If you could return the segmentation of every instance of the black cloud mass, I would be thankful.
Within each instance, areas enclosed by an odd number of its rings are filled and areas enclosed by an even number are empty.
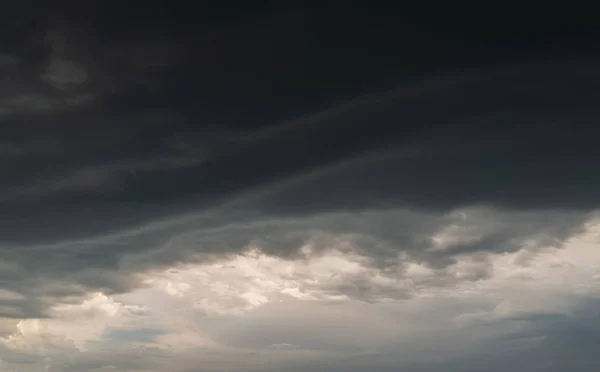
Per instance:
[[[412,345],[407,340],[351,352],[341,346],[347,330],[339,330],[339,338],[313,340],[317,321],[294,344],[273,340],[271,351],[256,351],[256,345],[237,346],[226,340],[272,340],[274,334],[238,333],[268,321],[279,322],[275,299],[250,294],[210,307],[203,296],[204,315],[224,306],[249,311],[266,302],[259,315],[248,315],[217,336],[223,351],[205,351],[206,370],[589,371],[598,366],[592,346],[599,342],[597,313],[599,263],[572,246],[593,230],[600,206],[600,69],[596,58],[597,29],[588,26],[588,16],[569,10],[545,9],[556,17],[545,18],[523,9],[455,9],[447,6],[434,10],[331,4],[321,6],[230,5],[202,4],[197,9],[177,3],[50,2],[38,7],[27,1],[9,5],[0,13],[0,318],[8,325],[1,327],[0,370],[96,370],[109,365],[118,371],[165,370],[164,358],[192,371],[195,359],[179,350],[145,348],[115,354],[115,362],[104,362],[102,351],[82,351],[76,337],[54,322],[92,292],[121,305],[121,313],[128,304],[126,297],[150,289],[145,275],[186,265],[209,265],[234,260],[233,276],[270,258],[274,273],[281,264],[324,259],[303,274],[280,271],[269,283],[305,283],[277,292],[280,297],[298,290],[294,301],[310,297],[315,307],[297,306],[327,324],[330,302],[342,298],[365,307],[349,308],[338,320],[365,310],[365,317],[381,317],[383,323],[391,313],[390,302],[403,304],[407,319],[413,317],[426,324],[439,311],[459,319],[476,312],[478,320],[451,331],[439,323],[439,342],[433,330],[423,330]],[[570,264],[574,272],[551,297],[572,303],[569,312],[544,301],[536,308],[522,295],[538,274],[518,270],[548,270],[548,278],[561,274],[552,270]],[[62,341],[44,338],[49,357],[23,345],[34,345],[23,325],[30,321],[44,322]],[[450,296],[426,314],[406,315],[428,296]],[[229,360],[260,358],[268,352],[276,353],[264,364],[241,367]],[[514,257],[514,276],[504,273],[504,257]],[[586,240],[590,256],[600,249],[596,236]],[[69,359],[64,342],[77,345],[77,360]],[[236,280],[217,274],[211,280],[228,286]],[[489,331],[504,326],[521,328],[507,335]],[[479,347],[470,346],[476,335],[491,334]],[[469,354],[449,346],[454,336]],[[265,258],[248,256],[249,247],[256,247]],[[324,267],[332,271],[320,279],[310,279]],[[427,278],[415,274],[415,266],[427,271]],[[444,361],[424,350],[440,350]],[[162,328],[157,334],[175,334],[175,330]],[[556,257],[541,261],[551,248]]]

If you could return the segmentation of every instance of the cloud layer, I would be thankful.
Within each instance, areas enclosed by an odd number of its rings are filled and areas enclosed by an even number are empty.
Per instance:
[[[554,52],[462,69],[439,65],[417,75],[412,69],[437,56],[422,51],[424,45],[443,52],[437,58],[450,62],[445,28],[406,26],[402,33],[390,33],[398,19],[384,16],[368,37],[349,27],[322,32],[337,9],[268,10],[252,19],[223,10],[210,16],[228,18],[218,26],[205,15],[183,13],[163,22],[143,21],[145,12],[159,12],[152,5],[140,10],[138,27],[131,27],[131,16],[115,15],[106,27],[110,8],[97,1],[62,12],[50,5],[28,14],[18,9],[0,21],[1,29],[21,40],[0,45],[0,371],[368,371],[471,371],[592,370],[598,367],[593,348],[600,338],[597,308],[600,292],[600,196],[596,168],[600,155],[596,142],[600,77],[596,62],[580,53],[557,59]],[[348,17],[352,25],[369,17],[359,12]],[[390,53],[390,42],[403,45],[403,53]],[[193,22],[207,29],[196,34],[186,27]],[[417,44],[408,37],[421,29],[423,40]]]
[[[48,310],[47,317],[23,319],[13,322],[15,329],[3,337],[3,366],[14,366],[23,370],[93,370],[111,365],[118,370],[161,370],[176,359],[178,370],[191,370],[200,362],[209,370],[230,369],[254,370],[305,367],[315,363],[345,370],[370,364],[379,368],[406,366],[435,370],[436,360],[443,358],[459,366],[467,360],[473,370],[480,359],[491,353],[500,361],[514,354],[539,358],[536,365],[546,368],[558,368],[570,354],[584,356],[590,369],[592,347],[583,346],[598,337],[594,304],[600,294],[600,257],[598,247],[599,223],[596,217],[560,246],[545,245],[544,240],[528,239],[512,252],[454,253],[452,263],[438,268],[402,252],[381,268],[356,237],[337,233],[314,233],[294,257],[283,258],[269,253],[257,242],[248,245],[238,253],[216,261],[179,264],[138,274],[140,286],[125,293],[110,295],[92,291],[76,300],[59,299]],[[516,368],[523,371],[533,366],[528,364]],[[110,355],[111,364],[103,360],[103,355]],[[12,298],[10,293],[3,293],[4,301]]]

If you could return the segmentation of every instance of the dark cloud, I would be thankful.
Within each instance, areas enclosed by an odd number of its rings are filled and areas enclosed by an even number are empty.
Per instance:
[[[290,10],[251,6],[234,11],[215,6],[205,12],[152,4],[126,11],[115,3],[94,1],[68,8],[51,2],[30,13],[22,1],[0,15],[0,32],[16,38],[0,41],[0,291],[0,318],[46,318],[53,303],[75,303],[92,290],[109,295],[128,292],[145,285],[136,274],[142,271],[198,261],[218,260],[254,247],[273,257],[303,259],[301,247],[311,246],[313,259],[333,248],[361,256],[365,271],[334,276],[326,283],[306,284],[304,289],[318,291],[323,299],[340,294],[362,303],[412,299],[421,288],[443,291],[495,278],[490,254],[517,253],[516,264],[526,268],[543,248],[561,248],[572,237],[584,232],[600,206],[598,130],[600,74],[592,49],[581,47],[592,34],[573,30],[563,39],[553,26],[545,38],[528,29],[528,17],[509,22],[515,29],[498,37],[491,21],[482,22],[480,36],[464,16],[449,11],[417,21],[408,13],[303,6]],[[580,370],[597,368],[591,345],[598,344],[597,316],[587,304],[570,316],[549,311],[498,321],[526,323],[525,332],[482,342],[480,356],[407,366],[407,370],[521,370]],[[342,363],[327,365],[327,370],[396,370],[399,362],[394,349],[359,351]],[[122,351],[120,369],[146,368],[141,352]],[[0,359],[15,364],[41,363],[41,358],[0,349]],[[65,370],[101,368],[105,355],[65,364]],[[150,328],[136,335],[117,330],[110,337],[125,339],[156,336]],[[410,273],[411,265],[420,264],[432,273],[421,280]],[[512,347],[538,338],[544,341],[517,353]],[[287,344],[263,335],[265,345]],[[377,273],[382,281],[376,283],[370,273]],[[469,267],[451,271],[461,262]]]
[[[459,254],[483,252],[513,252],[522,248],[522,241],[528,237],[556,247],[579,230],[597,204],[596,173],[590,171],[598,158],[594,122],[600,73],[589,60],[520,63],[399,80],[395,88],[362,95],[333,104],[331,98],[308,104],[309,109],[293,110],[278,102],[281,112],[269,117],[238,108],[239,100],[231,99],[223,109],[189,90],[182,76],[203,89],[203,75],[178,60],[177,43],[165,46],[158,41],[136,44],[133,38],[120,47],[101,43],[97,32],[61,20],[33,33],[44,58],[36,62],[28,55],[8,50],[18,61],[5,67],[16,85],[5,88],[1,165],[4,176],[0,182],[0,243],[5,261],[15,265],[18,275],[6,280],[7,288],[17,288],[31,299],[9,305],[18,313],[37,317],[50,299],[40,300],[41,293],[55,293],[42,283],[50,279],[65,286],[57,296],[81,293],[84,287],[119,293],[139,285],[130,274],[143,269],[185,261],[198,253],[215,255],[238,252],[254,242],[268,253],[290,257],[307,241],[326,248],[330,241],[314,241],[315,233],[354,235],[354,248],[372,258],[376,267],[384,267],[400,252],[441,271]],[[449,224],[461,225],[460,217],[446,215],[454,209],[475,206],[467,224],[484,229],[482,237],[437,252],[431,238]],[[360,278],[346,279],[330,290],[367,298],[374,294]],[[150,81],[138,86],[121,78],[148,72]],[[83,74],[70,69],[86,69],[86,81],[55,74]],[[93,59],[94,52],[124,59],[120,62]],[[473,280],[488,276],[485,265],[471,274]],[[89,95],[92,101],[67,101],[75,96]],[[257,84],[246,77],[236,77],[243,84]],[[104,76],[114,77],[111,87],[104,85]],[[126,66],[122,76],[115,68],[121,63]],[[262,90],[256,95],[270,100]],[[43,106],[44,117],[35,113]]]
[[[327,214],[309,218],[265,219],[255,215],[235,215],[236,208],[211,211],[172,221],[164,221],[138,229],[92,239],[12,249],[5,247],[4,261],[14,269],[3,278],[3,286],[26,296],[21,300],[0,301],[8,309],[4,316],[43,316],[45,308],[57,299],[81,296],[88,290],[98,290],[107,293],[123,293],[143,285],[134,274],[144,270],[170,266],[191,261],[208,261],[257,247],[268,254],[291,259],[302,258],[301,249],[308,243],[316,256],[333,248],[366,256],[366,267],[381,270],[380,274],[391,281],[387,284],[374,284],[366,271],[363,276],[349,274],[334,278],[325,286],[318,284],[318,291],[332,296],[339,294],[363,301],[376,302],[385,299],[411,298],[420,288],[451,288],[464,281],[476,281],[490,277],[493,269],[484,254],[522,252],[519,263],[525,267],[541,248],[553,247],[560,248],[567,239],[585,230],[585,223],[591,218],[589,214],[540,211],[504,211],[476,208],[445,214],[398,210]],[[407,270],[411,262],[419,263],[433,270],[433,276],[415,280]],[[474,260],[459,274],[448,271],[449,267],[466,254]],[[450,228],[449,244],[439,249],[434,238]],[[408,287],[398,286],[398,279],[412,282]]]
[[[113,218],[123,227],[171,213],[200,209],[227,201],[237,195],[258,190],[254,206],[268,215],[312,214],[338,210],[397,207],[443,210],[474,204],[486,204],[512,209],[545,209],[590,210],[596,208],[595,173],[589,171],[598,157],[593,142],[597,75],[587,63],[559,63],[551,65],[516,66],[412,84],[392,91],[361,98],[275,127],[235,135],[198,128],[190,135],[191,116],[181,118],[182,113],[153,115],[142,113],[96,115],[94,111],[55,120],[57,124],[34,128],[19,144],[7,137],[5,149],[19,149],[19,157],[13,155],[4,160],[6,171],[3,186],[4,241],[15,243],[28,239],[45,240],[44,229],[52,228],[55,240],[114,230]],[[27,237],[19,235],[17,226],[28,222]],[[176,128],[186,134],[183,142]],[[101,219],[92,216],[105,214]]]
[[[370,21],[365,14],[349,9],[338,30],[325,29],[325,20],[339,9],[256,10],[248,14],[213,9],[211,15],[186,15],[185,10],[155,5],[139,9],[135,28],[115,4],[96,2],[66,9],[50,4],[42,11],[14,18],[3,26],[20,40],[4,45],[3,84],[0,93],[1,138],[0,215],[4,221],[0,239],[9,244],[56,241],[102,234],[169,215],[216,205],[255,188],[265,190],[254,206],[265,214],[308,215],[337,210],[395,206],[443,210],[471,204],[491,204],[509,208],[593,209],[597,203],[594,173],[589,171],[597,159],[594,123],[600,74],[590,58],[545,61],[538,55],[535,60],[467,70],[431,67],[437,53],[447,64],[454,53],[441,47],[447,43],[444,22],[435,27],[408,24],[397,30],[390,25],[399,23],[379,12],[381,26],[361,36],[350,25],[352,20]],[[426,53],[406,36],[416,29],[423,30],[419,44],[430,43],[434,54]],[[402,57],[392,57],[391,39],[402,43]],[[430,66],[417,77],[414,65]],[[163,21],[143,17],[164,12]],[[472,38],[467,44],[481,48],[485,45]],[[357,43],[352,48],[345,42],[351,37]],[[191,23],[203,29],[192,33]]]

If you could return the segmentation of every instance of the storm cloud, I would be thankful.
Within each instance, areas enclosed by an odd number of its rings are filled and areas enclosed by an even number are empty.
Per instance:
[[[178,8],[140,8],[136,23],[111,5],[91,1],[89,7],[48,6],[29,13],[15,5],[1,27],[15,37],[0,46],[0,370],[39,371],[172,371],[273,370],[321,370],[498,371],[509,366],[515,370],[588,370],[597,367],[591,345],[600,338],[595,307],[600,291],[599,203],[599,131],[600,71],[589,49],[557,39],[556,46],[512,54],[498,42],[464,38],[471,32],[425,17],[421,26],[380,13],[322,8],[215,10],[195,18]],[[349,26],[357,22],[372,26],[367,33]],[[407,37],[420,29],[419,43]],[[155,14],[170,9],[161,22]]]

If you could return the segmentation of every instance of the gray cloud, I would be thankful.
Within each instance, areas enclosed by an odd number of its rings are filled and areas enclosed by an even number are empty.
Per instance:
[[[45,317],[54,303],[76,300],[91,290],[112,294],[125,293],[144,286],[137,273],[193,261],[209,261],[239,253],[255,245],[271,255],[293,259],[307,243],[320,253],[341,242],[368,259],[370,269],[357,274],[342,274],[321,286],[304,285],[305,291],[318,293],[323,300],[340,295],[366,302],[409,299],[424,288],[443,290],[463,283],[484,280],[494,275],[486,254],[521,251],[520,264],[526,267],[541,247],[561,247],[566,240],[581,231],[595,205],[592,193],[593,175],[582,172],[595,155],[582,146],[592,137],[587,133],[567,133],[560,129],[536,125],[553,114],[532,107],[520,108],[514,95],[523,87],[505,78],[526,76],[534,81],[550,74],[547,70],[530,74],[528,68],[516,67],[489,75],[485,71],[474,77],[435,81],[357,100],[310,117],[232,137],[231,132],[190,133],[184,117],[173,123],[183,134],[170,135],[170,113],[151,116],[129,112],[132,125],[125,128],[123,117],[110,115],[92,118],[93,110],[86,114],[94,125],[82,127],[70,122],[39,127],[39,137],[29,143],[9,142],[22,149],[17,159],[4,164],[14,177],[3,179],[1,246],[7,267],[2,286],[25,296],[21,299],[0,300],[2,316],[14,318]],[[479,132],[476,142],[467,134],[477,128],[468,121],[496,120],[494,136]],[[591,109],[587,102],[564,102],[565,96],[549,97],[569,113],[576,108]],[[433,275],[419,279],[413,278],[409,265],[414,262],[433,270]],[[503,97],[482,97],[481,88],[487,84],[498,85]],[[512,99],[519,112],[508,114],[494,112],[494,107],[509,105]],[[403,136],[391,127],[399,120],[413,121]],[[561,139],[569,142],[560,160],[552,151]],[[352,124],[369,129],[365,139],[358,133],[349,133]],[[478,107],[480,114],[467,113],[465,96],[472,97],[468,107]],[[471,257],[467,267],[454,266],[464,254]],[[374,272],[391,281],[386,284],[372,282]],[[546,141],[533,152],[528,153],[531,141]],[[501,126],[512,121],[518,125],[512,129]],[[561,71],[572,71],[570,66],[556,66]],[[368,128],[358,124],[375,120]]]
[[[567,316],[556,314],[533,314],[519,321],[526,322],[521,331],[507,336],[494,337],[474,344],[455,334],[455,341],[464,343],[463,347],[473,348],[470,356],[444,358],[443,362],[437,361],[430,351],[443,352],[435,342],[428,342],[429,360],[415,363],[408,362],[398,355],[394,355],[391,349],[369,355],[357,355],[328,363],[302,364],[296,368],[290,368],[285,371],[298,371],[310,368],[319,371],[333,370],[340,371],[364,371],[374,368],[385,371],[403,370],[413,372],[430,372],[454,370],[461,371],[485,371],[494,372],[509,369],[516,371],[529,371],[533,370],[560,371],[567,369],[577,371],[587,371],[597,368],[599,364],[593,354],[593,348],[599,335],[597,328],[598,318],[591,315],[590,310],[594,305],[584,302],[574,314]],[[494,327],[510,327],[510,323],[516,319],[510,319],[497,322]],[[408,344],[402,347],[411,348]],[[399,349],[395,353],[402,353]]]
[[[3,208],[19,209],[19,213],[7,220],[20,224],[26,219],[34,234],[18,237],[15,226],[5,223],[4,240],[14,243],[24,239],[44,239],[43,230],[49,219],[62,222],[52,230],[63,237],[100,234],[115,229],[109,221],[122,213],[123,208],[146,209],[143,214],[122,223],[131,226],[163,216],[166,210],[179,213],[218,204],[255,189],[263,190],[254,207],[263,210],[265,215],[313,214],[338,210],[390,207],[445,210],[468,205],[489,204],[511,209],[592,209],[596,206],[594,173],[587,171],[596,157],[588,122],[594,114],[594,86],[598,83],[589,67],[576,64],[557,64],[553,66],[517,66],[497,71],[485,70],[463,77],[419,83],[384,94],[363,98],[274,129],[249,131],[247,135],[215,134],[208,128],[185,138],[200,138],[185,146],[170,133],[190,133],[190,118],[171,115],[165,106],[162,115],[140,115],[135,105],[126,112],[97,115],[102,105],[82,114],[87,122],[86,126],[76,125],[74,115],[53,119],[57,124],[30,128],[33,134],[27,141],[54,141],[54,151],[26,152],[3,165],[12,177],[3,179]],[[96,222],[78,228],[97,209],[106,214],[105,225]],[[30,144],[12,141],[9,129],[4,147],[27,149]],[[69,215],[59,216],[59,210],[70,210]],[[123,176],[126,168],[128,175],[137,170],[136,177]],[[542,100],[545,106],[542,110],[536,100]],[[564,76],[561,80],[553,80],[552,76]]]
[[[7,11],[0,27],[23,41],[0,44],[0,292],[0,369],[62,371],[105,370],[109,358],[112,370],[194,370],[201,356],[204,370],[348,370],[486,370],[581,370],[596,367],[592,346],[599,340],[593,300],[600,271],[593,269],[595,237],[579,242],[599,215],[597,128],[600,73],[590,59],[550,59],[426,75],[423,79],[394,78],[393,89],[371,91],[339,86],[349,60],[367,71],[366,63],[353,53],[326,68],[307,54],[322,57],[329,51],[312,46],[305,30],[314,30],[316,15],[307,10],[291,15],[276,12],[264,22],[242,22],[196,35],[147,20],[138,31],[124,32],[131,19],[104,22],[101,1],[58,12],[50,5],[20,18]],[[271,40],[274,27],[282,33]]]
[[[457,368],[491,367],[497,361],[515,357],[515,348],[528,347],[522,353],[525,366],[533,366],[531,356],[545,355],[566,331],[549,325],[594,320],[594,315],[585,304],[586,295],[575,296],[569,292],[579,285],[591,283],[589,278],[570,279],[567,274],[569,257],[577,259],[580,266],[588,253],[576,251],[581,243],[569,240],[569,248],[562,248],[562,240],[583,230],[578,228],[569,233],[561,232],[559,213],[511,211],[475,208],[456,211],[448,215],[400,210],[377,211],[327,215],[301,219],[259,221],[242,219],[237,224],[223,225],[214,220],[218,213],[159,224],[87,244],[96,244],[86,253],[84,241],[63,245],[33,247],[28,254],[37,277],[23,283],[19,291],[39,301],[36,310],[65,301],[75,304],[86,292],[95,288],[126,299],[149,285],[128,276],[143,269],[174,266],[165,283],[170,300],[158,297],[158,292],[148,292],[136,303],[147,304],[158,317],[161,303],[169,304],[184,322],[180,327],[237,349],[230,351],[203,352],[213,366],[227,365],[230,357],[239,362],[242,351],[256,353],[251,364],[265,366],[262,346],[278,353],[327,353],[314,367],[351,370],[376,366],[383,369],[401,365],[417,370],[436,371],[438,358]],[[298,283],[300,295],[313,296],[318,302],[290,301],[279,287],[262,309],[231,321],[216,311],[257,308],[247,305],[263,296],[282,280]],[[122,350],[123,364],[114,359],[112,364],[123,370],[163,365],[164,359],[148,355],[151,350]],[[80,368],[100,367],[101,355],[118,355],[112,349],[98,355],[86,352],[68,361],[52,356],[53,365]],[[105,249],[102,256],[95,254],[100,248],[147,241],[140,251],[114,256],[116,269],[100,268],[99,263],[111,257]],[[263,248],[274,257],[254,268],[243,266],[261,260],[251,255],[247,259],[231,260],[226,253],[243,252],[250,246]],[[506,234],[506,238],[498,247],[472,248],[474,236]],[[274,370],[293,370],[294,365],[307,367],[307,359],[291,359],[266,366]],[[173,355],[163,349],[166,359],[192,365],[198,356]],[[84,314],[101,314],[112,311],[110,303],[99,302],[97,311],[83,307]],[[184,268],[195,260],[200,264],[222,263],[226,266]],[[271,344],[295,344],[295,349],[272,349]],[[297,260],[296,269],[291,271],[286,260],[278,261],[280,257]],[[584,310],[564,310],[563,303],[570,303]],[[36,312],[20,308],[21,316],[36,316]],[[424,276],[413,268],[414,263],[429,271]],[[502,301],[509,301],[516,307],[505,312]],[[518,274],[533,269],[532,281]],[[347,301],[331,301],[326,298],[346,295]],[[198,229],[199,222],[213,222],[210,228]],[[183,284],[197,288],[200,293],[186,292]],[[63,321],[75,325],[70,319],[81,319],[66,314]],[[456,319],[464,319],[467,325],[457,328]],[[561,240],[547,239],[543,234],[555,234]],[[513,258],[502,264],[503,251]],[[401,259],[395,265],[391,262],[397,252]],[[182,297],[176,297],[176,287],[184,290]],[[199,281],[191,281],[187,274],[198,275]],[[436,349],[436,359],[430,358],[431,347]],[[557,250],[548,252],[547,244],[554,245]],[[341,256],[331,255],[331,250],[341,251]],[[230,287],[230,292],[222,292],[223,285]],[[176,337],[176,328],[167,336]],[[503,265],[512,262],[505,273]],[[574,274],[583,267],[575,265]],[[536,344],[544,337],[542,346]]]
[[[242,252],[255,244],[270,255],[292,258],[298,257],[302,248],[308,243],[317,254],[333,247],[364,255],[371,260],[369,264],[382,270],[392,270],[393,275],[407,268],[396,260],[399,254],[408,262],[418,262],[440,272],[418,285],[427,286],[450,286],[459,281],[480,279],[490,274],[484,255],[468,272],[457,276],[443,271],[461,255],[483,253],[521,252],[521,264],[525,266],[541,247],[561,247],[566,239],[583,231],[585,222],[592,216],[586,214],[542,211],[511,212],[482,208],[467,209],[448,214],[399,210],[328,214],[300,219],[296,218],[261,220],[252,216],[236,215],[237,208],[230,210],[223,208],[176,220],[151,224],[142,228],[108,236],[47,245],[29,246],[13,249],[6,247],[5,262],[13,271],[4,278],[5,286],[28,296],[28,300],[7,302],[6,306],[17,306],[13,313],[37,317],[54,296],[59,297],[82,294],[85,288],[113,293],[128,291],[141,285],[132,274],[157,267],[164,267],[191,260],[208,260]],[[411,288],[373,286],[369,279],[371,273],[365,272],[366,277],[349,275],[340,277],[329,284],[328,291],[370,301],[385,296],[393,298],[411,297]],[[449,245],[440,249],[435,237],[447,240]]]

